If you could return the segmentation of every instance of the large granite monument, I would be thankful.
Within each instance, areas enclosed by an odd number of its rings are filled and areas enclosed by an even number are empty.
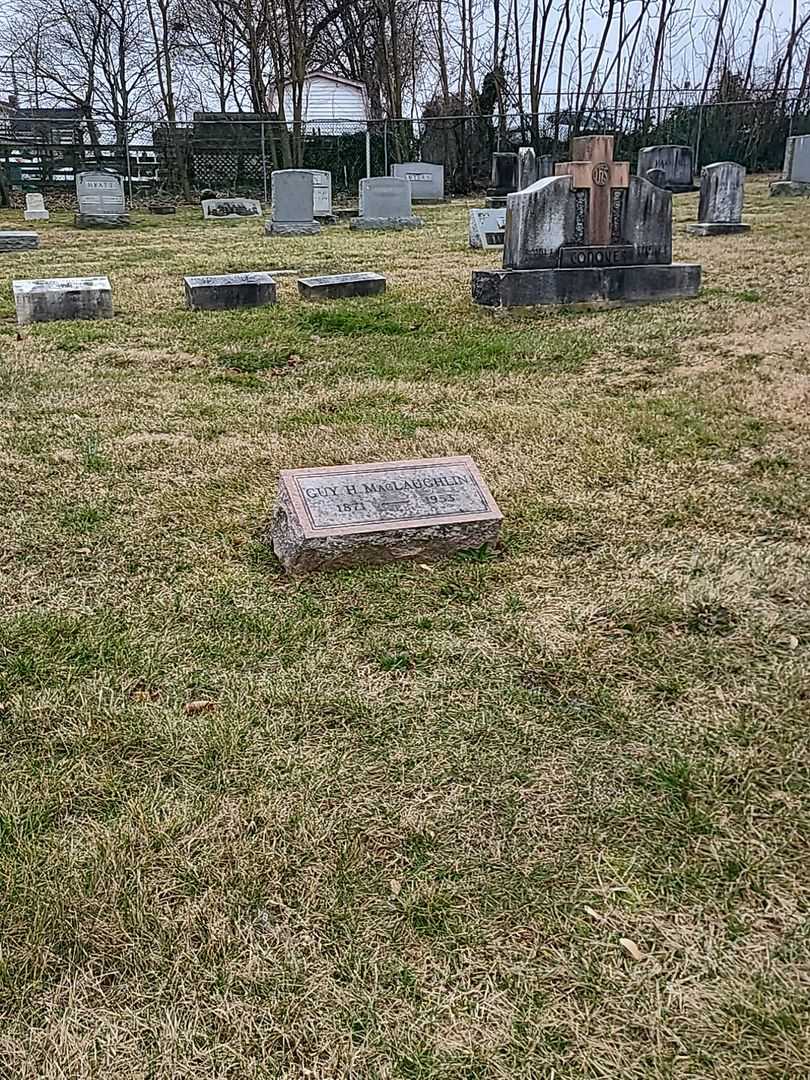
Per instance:
[[[407,179],[411,186],[411,198],[414,203],[425,202],[440,202],[444,200],[444,165],[427,162],[405,162],[392,165],[390,175]]]
[[[734,162],[721,162],[705,166],[702,170],[698,216],[698,222],[687,224],[688,234],[703,236],[746,232],[750,230],[750,226],[741,222],[746,168]]]
[[[271,219],[265,224],[265,234],[270,235],[317,235],[322,227],[314,218],[314,183],[312,170],[300,169],[273,170],[271,178],[272,204]]]
[[[74,215],[74,224],[80,228],[116,228],[128,226],[131,221],[126,209],[123,178],[115,173],[100,171],[87,171],[76,174],[76,192],[78,203],[78,213]]]
[[[683,145],[658,145],[639,149],[637,165],[637,175],[643,178],[653,180],[657,186],[663,187],[675,194],[695,191],[692,147]],[[655,174],[655,179],[647,176],[648,170],[661,170]]]
[[[629,164],[613,161],[613,135],[595,135],[572,139],[573,161],[556,164],[556,177],[542,179],[527,190],[508,195],[503,269],[473,271],[471,292],[475,303],[496,307],[605,302],[622,303],[665,300],[696,296],[700,285],[701,267],[695,264],[672,264],[672,195],[641,177],[630,175]]]
[[[783,196],[810,195],[810,135],[801,135],[788,138],[786,142],[784,162],[781,179],[770,184],[769,194],[773,196]]]
[[[361,179],[359,185],[359,200],[360,216],[350,219],[350,229],[392,229],[397,230],[422,227],[423,222],[421,218],[413,215],[411,200],[411,186],[409,181],[403,177],[372,177]]]
[[[471,457],[453,457],[289,470],[281,473],[277,504],[266,536],[286,571],[296,573],[410,559],[426,560],[496,543],[503,517]]]

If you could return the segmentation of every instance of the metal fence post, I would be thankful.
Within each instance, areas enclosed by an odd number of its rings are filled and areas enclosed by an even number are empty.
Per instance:
[[[387,176],[389,172],[388,141],[387,117],[384,120],[383,132],[384,166],[384,174]]]
[[[369,127],[367,123],[365,135],[366,151],[366,178],[371,177],[371,136]]]
[[[265,132],[265,123],[263,119],[261,122],[261,144],[262,166],[263,179],[264,201],[266,207],[268,200],[267,166],[266,163]]]
[[[129,196],[129,208],[132,209],[133,196],[132,191],[132,179],[130,157],[129,149],[128,126],[126,120],[124,123],[124,143]]]

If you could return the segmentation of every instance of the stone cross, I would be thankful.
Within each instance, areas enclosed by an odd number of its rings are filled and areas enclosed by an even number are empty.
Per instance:
[[[555,164],[555,176],[570,175],[573,189],[589,191],[589,210],[585,241],[588,246],[609,246],[611,242],[611,221],[612,193],[614,189],[626,189],[629,185],[629,163],[613,161],[614,139],[613,135],[594,135],[572,138],[572,155],[576,160]]]

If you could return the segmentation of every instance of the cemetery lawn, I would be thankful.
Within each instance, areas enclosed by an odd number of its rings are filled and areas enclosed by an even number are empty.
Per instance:
[[[0,1076],[24,1080],[342,1079],[802,1078],[810,1073],[808,786],[810,531],[808,504],[810,202],[770,198],[761,178],[747,190],[747,237],[687,238],[698,196],[676,198],[676,259],[704,263],[704,291],[697,301],[619,310],[497,315],[470,305],[469,272],[499,259],[467,248],[465,205],[426,209],[422,232],[350,234],[345,224],[309,238],[265,239],[259,223],[202,223],[196,211],[139,220],[128,232],[76,232],[63,212],[40,226],[41,249],[5,256],[0,306],[1,574],[0,663]],[[286,581],[261,539],[280,468],[467,453],[475,457],[506,518],[499,552]],[[279,268],[309,273],[378,270],[390,277],[386,297],[310,306],[297,298],[295,275],[279,277],[279,306],[256,311],[191,314],[184,309],[182,275]],[[9,277],[110,274],[116,319],[15,328]],[[0,211],[0,227],[22,228],[22,213]]]

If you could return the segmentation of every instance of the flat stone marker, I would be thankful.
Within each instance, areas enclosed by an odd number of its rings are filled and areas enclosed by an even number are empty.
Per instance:
[[[26,196],[26,207],[24,213],[24,220],[28,221],[41,220],[49,220],[49,213],[45,207],[43,194],[39,193],[28,193]]]
[[[444,165],[427,162],[405,162],[392,165],[391,176],[407,179],[411,186],[411,195],[413,202],[440,202],[444,200]]]
[[[741,222],[744,195],[745,167],[733,162],[720,162],[703,167],[701,181],[698,222],[686,226],[688,234],[703,236],[749,232],[750,226]]]
[[[298,279],[298,290],[301,297],[308,300],[339,299],[383,293],[386,288],[386,278],[378,273],[365,272],[343,274],[302,278]]]
[[[791,136],[786,140],[785,155],[781,179],[770,184],[768,193],[773,196],[790,195],[810,195],[810,135]]]
[[[655,169],[661,170],[664,175],[664,183],[657,186],[662,186],[674,193],[690,192],[695,190],[694,176],[693,152],[691,146],[679,145],[658,145],[639,149],[636,174],[646,179],[648,170]]]
[[[486,209],[473,208],[469,212],[469,240],[471,248],[493,249],[503,247],[504,243],[506,215],[506,208]]]
[[[205,199],[201,203],[204,220],[242,220],[248,218],[260,218],[262,214],[262,206],[258,200],[246,198],[233,197],[229,198]]]
[[[262,306],[276,303],[276,284],[270,274],[265,272],[248,272],[223,275],[191,276],[184,278],[187,307],[192,310],[219,310]]]
[[[80,228],[112,228],[125,227],[130,224],[130,217],[126,210],[123,178],[117,174],[101,171],[87,171],[76,174],[76,189],[79,211],[74,217],[74,224]]]
[[[0,251],[15,251],[35,249],[39,247],[39,235],[31,231],[20,231],[8,230],[6,231],[0,231]]]
[[[431,559],[496,542],[503,517],[472,459],[468,456],[451,457],[283,471],[280,476],[278,499],[269,529],[273,549],[286,571],[294,573],[380,563],[410,558]]]
[[[17,280],[12,282],[18,325],[47,321],[111,318],[113,314],[111,286],[108,277],[100,277]]]
[[[350,229],[392,229],[397,230],[422,227],[423,219],[413,215],[411,201],[411,183],[403,177],[372,177],[360,179],[359,188],[360,216],[349,220]]]
[[[312,170],[298,169],[274,170],[271,176],[272,200],[272,212],[270,220],[265,224],[265,234],[270,235],[286,236],[291,235],[317,235],[322,227],[314,218],[314,183]]]
[[[698,264],[672,264],[672,194],[639,176],[629,176],[629,163],[613,161],[613,135],[592,135],[572,139],[572,161],[556,164],[557,176],[540,180],[528,189],[508,195],[502,269],[473,271],[472,296],[475,303],[496,307],[508,307],[611,302],[622,303],[676,299],[698,295],[702,270]]]

